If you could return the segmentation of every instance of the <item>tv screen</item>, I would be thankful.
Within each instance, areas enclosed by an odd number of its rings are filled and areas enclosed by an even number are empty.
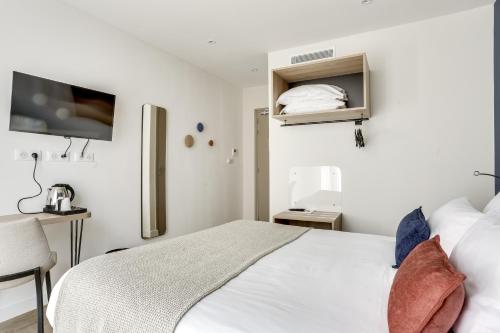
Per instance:
[[[114,115],[115,96],[113,95],[63,83],[42,78],[14,71],[13,80],[10,123],[10,130],[24,132],[111,141]]]

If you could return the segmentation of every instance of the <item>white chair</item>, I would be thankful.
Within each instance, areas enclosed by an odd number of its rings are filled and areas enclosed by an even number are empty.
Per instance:
[[[43,333],[44,327],[43,294],[42,289],[44,276],[46,280],[47,295],[50,297],[51,291],[50,269],[56,264],[57,256],[55,252],[51,252],[48,245],[47,239],[40,223],[37,218],[28,218],[30,219],[0,222],[0,290],[11,288],[28,282],[34,279],[36,287],[38,328],[38,333]]]

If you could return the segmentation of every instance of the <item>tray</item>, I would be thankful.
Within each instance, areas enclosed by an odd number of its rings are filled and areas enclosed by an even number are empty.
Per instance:
[[[53,209],[49,207],[45,207],[43,208],[43,212],[52,214],[65,216],[79,214],[87,212],[87,208],[72,206],[72,209],[68,211],[58,211]]]

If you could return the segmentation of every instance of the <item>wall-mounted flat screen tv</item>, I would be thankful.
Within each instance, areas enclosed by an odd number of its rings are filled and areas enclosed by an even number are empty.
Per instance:
[[[63,83],[34,76],[14,71],[13,78],[10,123],[10,130],[14,131],[82,138],[112,141],[115,99],[114,95]]]

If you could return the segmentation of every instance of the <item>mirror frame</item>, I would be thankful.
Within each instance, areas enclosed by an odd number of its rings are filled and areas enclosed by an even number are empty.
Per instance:
[[[167,211],[166,182],[166,164],[167,142],[166,138],[167,130],[167,114],[166,109],[149,104],[144,104],[142,110],[142,128],[141,151],[141,237],[144,239],[149,239],[166,234],[167,229],[166,225],[167,221],[166,215]]]

